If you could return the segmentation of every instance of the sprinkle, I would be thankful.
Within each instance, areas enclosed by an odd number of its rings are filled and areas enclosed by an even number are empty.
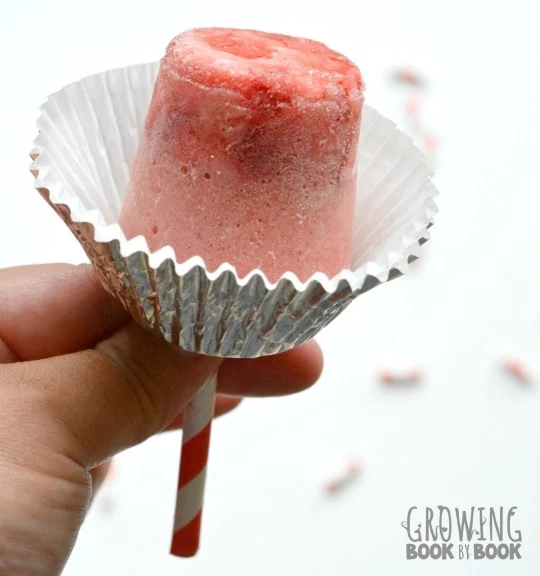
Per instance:
[[[118,473],[118,469],[115,461],[112,461],[105,477],[101,491],[98,495],[97,499],[99,506],[99,510],[104,514],[110,514],[114,512],[117,507],[117,500],[114,494],[116,492],[115,487],[116,482],[115,481]]]
[[[333,476],[324,483],[324,491],[329,494],[334,494],[341,491],[350,484],[353,480],[357,478],[360,472],[360,468],[359,463],[355,460],[350,459],[347,462],[343,470],[338,474]]]
[[[118,473],[118,465],[117,465],[115,460],[112,460],[109,466],[105,480],[105,481],[109,483],[111,482],[117,477]]]
[[[417,87],[424,87],[425,85],[424,79],[416,72],[414,70],[406,68],[401,68],[396,70],[395,70],[392,77],[394,81],[401,84],[405,84]]]
[[[532,376],[530,367],[522,360],[515,357],[511,357],[506,359],[503,363],[504,368],[511,374],[514,378],[523,383],[530,383],[532,380]]]
[[[404,108],[403,113],[407,129],[413,139],[417,142],[419,146],[426,154],[428,163],[433,167],[437,160],[436,156],[439,146],[439,139],[431,132],[430,127],[426,124],[422,108],[422,97],[427,84],[426,78],[412,68],[406,67],[395,68],[391,73],[391,78],[395,84],[405,85],[408,88],[405,94],[406,98],[403,104]],[[418,91],[422,88],[422,94]]]
[[[414,384],[419,383],[422,379],[422,373],[420,369],[415,367],[405,370],[381,370],[378,375],[380,381],[386,384]]]
[[[428,153],[435,153],[439,145],[439,141],[437,137],[434,135],[429,133],[424,136],[423,145],[424,150]]]
[[[408,118],[412,119],[412,118],[416,119],[420,117],[420,102],[418,98],[411,97],[407,100],[406,107],[406,114]]]

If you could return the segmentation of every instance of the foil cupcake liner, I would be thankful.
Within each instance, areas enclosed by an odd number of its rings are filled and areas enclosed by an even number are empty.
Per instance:
[[[432,173],[422,152],[390,121],[368,106],[363,111],[357,171],[357,192],[351,265],[333,278],[317,272],[307,282],[300,282],[294,273],[286,272],[277,283],[270,283],[261,270],[254,270],[241,279],[230,264],[224,263],[214,272],[207,271],[203,260],[197,256],[179,264],[170,246],[152,253],[142,235],[127,241],[118,222],[131,167],[145,120],[159,64],[151,63],[104,72],[81,80],[50,96],[42,107],[38,123],[39,132],[32,152],[35,186],[80,241],[106,289],[118,298],[141,325],[186,350],[215,356],[251,358],[285,351],[310,339],[333,320],[359,295],[406,272],[409,263],[420,256],[420,246],[429,239],[429,230],[437,210],[434,200],[437,191],[431,180]]]

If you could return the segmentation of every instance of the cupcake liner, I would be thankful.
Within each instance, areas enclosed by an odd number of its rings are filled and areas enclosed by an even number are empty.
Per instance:
[[[437,211],[434,201],[437,191],[431,180],[432,174],[424,156],[393,123],[368,106],[364,106],[357,171],[357,192],[351,266],[331,279],[319,272],[303,283],[290,271],[275,283],[270,283],[261,270],[254,270],[241,279],[230,264],[224,263],[214,272],[207,271],[203,260],[197,256],[179,264],[170,246],[152,253],[142,235],[127,241],[118,222],[131,167],[145,120],[159,64],[151,63],[106,72],[86,78],[68,86],[51,96],[42,107],[38,122],[39,132],[32,155],[36,187],[78,238],[98,273],[105,288],[118,298],[141,325],[186,350],[210,355],[250,358],[285,351],[308,340],[340,314],[354,298],[380,284],[404,274],[409,263],[420,256],[420,246],[429,239],[429,228]]]

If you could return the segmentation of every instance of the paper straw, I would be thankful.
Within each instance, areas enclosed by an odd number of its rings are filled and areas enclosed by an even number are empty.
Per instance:
[[[217,373],[203,387],[193,399],[183,413],[183,435],[173,534],[171,546],[171,554],[181,557],[190,557],[195,555],[199,547],[202,511],[210,438],[211,426],[213,417],[217,378]]]

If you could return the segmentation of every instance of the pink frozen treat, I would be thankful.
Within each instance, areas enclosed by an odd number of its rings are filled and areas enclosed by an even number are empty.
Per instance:
[[[273,283],[288,270],[294,272],[303,282],[318,270],[331,277],[349,267],[355,195],[355,169],[364,86],[358,68],[343,56],[314,41],[248,30],[211,28],[189,30],[172,40],[162,61],[140,146],[135,160],[120,221],[127,238],[144,234],[152,251],[170,244],[179,262],[201,255],[210,271],[227,261],[235,266],[240,277],[259,267]]]

